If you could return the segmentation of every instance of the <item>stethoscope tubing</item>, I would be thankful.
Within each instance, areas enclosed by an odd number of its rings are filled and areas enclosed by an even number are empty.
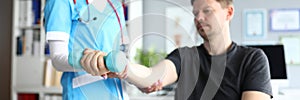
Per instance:
[[[118,22],[120,27],[121,37],[121,41],[122,45],[124,45],[124,41],[123,30],[120,18],[118,13],[112,2],[109,0],[107,0],[110,5],[113,9],[115,13],[118,20]],[[78,21],[84,23],[84,24],[88,24],[90,20],[90,10],[88,6],[88,20],[85,20],[80,17],[80,15],[79,16]],[[79,8],[78,10],[76,6],[75,9],[79,14],[80,14],[79,12]],[[76,5],[76,0],[73,0],[75,7]],[[89,5],[89,4],[88,0],[86,0],[86,4]],[[94,17],[93,20],[96,20],[98,18]]]

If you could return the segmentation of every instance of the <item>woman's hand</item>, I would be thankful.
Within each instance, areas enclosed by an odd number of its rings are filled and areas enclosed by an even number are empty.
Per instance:
[[[106,56],[106,53],[102,52],[103,51],[93,50],[88,48],[84,50],[83,55],[80,62],[83,68],[86,72],[91,74],[92,75],[97,76],[102,75],[100,76],[106,77],[106,74],[109,73],[109,72],[104,63],[104,56]]]

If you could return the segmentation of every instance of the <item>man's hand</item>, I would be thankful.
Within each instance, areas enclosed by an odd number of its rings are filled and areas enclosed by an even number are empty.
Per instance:
[[[105,77],[108,72],[109,74],[109,72],[104,63],[104,58],[102,57],[106,56],[106,53],[105,53],[101,51],[89,49],[85,49],[83,53],[83,55],[80,62],[83,68],[86,72],[91,74],[92,75],[96,76],[101,75],[104,77]]]
[[[138,89],[144,93],[148,93],[146,94],[153,92],[158,91],[162,89],[163,85],[161,81],[162,80],[158,80],[158,81],[153,84],[153,85],[146,88],[140,88]]]

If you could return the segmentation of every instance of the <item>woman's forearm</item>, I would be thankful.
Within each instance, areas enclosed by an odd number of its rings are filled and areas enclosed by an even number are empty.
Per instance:
[[[67,41],[59,40],[50,40],[48,41],[50,48],[50,57],[52,61],[52,63],[56,70],[61,71],[75,71],[74,68],[71,67],[68,62],[68,43]]]

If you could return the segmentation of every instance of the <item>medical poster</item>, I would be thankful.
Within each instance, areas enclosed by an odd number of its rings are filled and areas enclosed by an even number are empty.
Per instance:
[[[274,10],[270,10],[270,31],[276,32],[277,31],[300,31],[300,9],[272,9]]]
[[[266,36],[266,12],[268,12],[264,9],[246,9],[248,10],[244,10],[243,15],[244,25],[243,23],[244,36],[246,39],[259,38],[265,38]]]
[[[298,36],[285,36],[281,37],[281,42],[284,46],[284,50],[285,56],[286,64],[300,64],[300,37]]]

